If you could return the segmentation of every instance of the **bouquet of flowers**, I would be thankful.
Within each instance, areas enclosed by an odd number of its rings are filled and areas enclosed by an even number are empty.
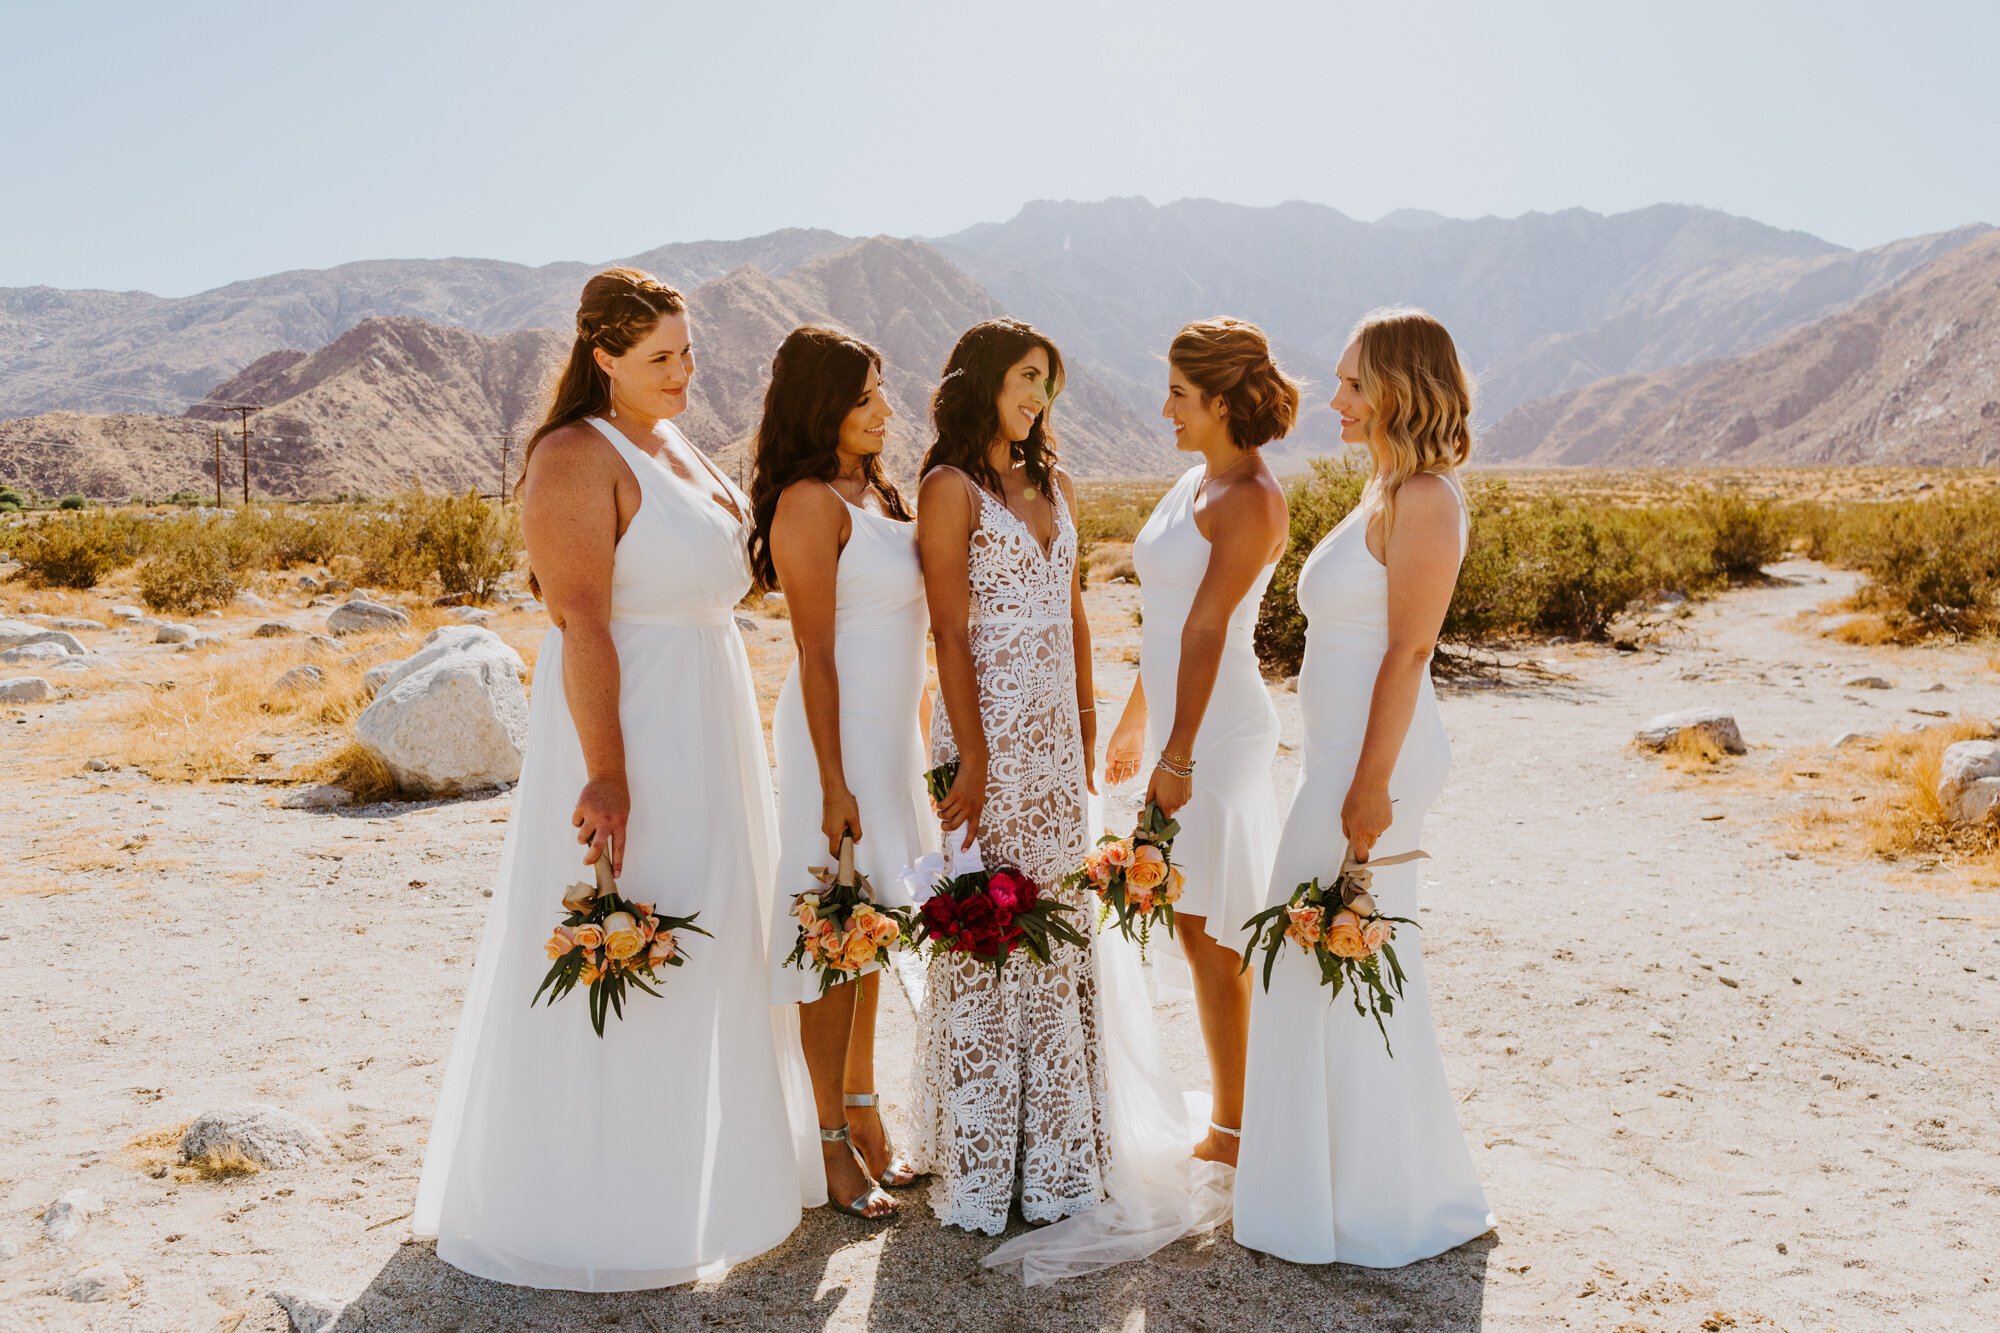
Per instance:
[[[1137,939],[1143,958],[1152,922],[1157,918],[1170,935],[1174,928],[1174,905],[1184,888],[1184,873],[1171,862],[1171,846],[1180,826],[1149,800],[1130,836],[1122,839],[1107,833],[1080,869],[1063,878],[1065,887],[1088,886],[1104,904],[1101,920],[1115,915],[1120,932],[1128,939]]]
[[[1074,910],[1070,905],[1043,896],[1033,880],[1015,868],[985,869],[975,847],[969,855],[973,868],[954,874],[934,852],[905,874],[906,881],[935,874],[919,907],[914,940],[930,945],[934,954],[967,953],[999,970],[1015,947],[1022,948],[1037,965],[1046,965],[1051,959],[1052,941],[1084,946],[1088,939],[1062,915]]]
[[[1268,993],[1275,962],[1286,940],[1313,956],[1321,972],[1321,984],[1332,987],[1330,1001],[1347,985],[1357,1015],[1374,1019],[1391,1054],[1383,1015],[1392,1014],[1394,1001],[1403,995],[1405,975],[1396,958],[1393,942],[1397,925],[1418,925],[1414,920],[1381,915],[1371,894],[1373,869],[1427,858],[1427,853],[1415,851],[1362,863],[1345,858],[1332,886],[1323,888],[1317,879],[1298,885],[1286,902],[1264,910],[1245,922],[1243,929],[1251,933],[1251,943],[1244,951],[1243,970],[1250,968],[1252,952],[1264,949],[1263,984]]]
[[[928,794],[933,803],[942,801],[948,793],[958,774],[960,766],[958,759],[950,759],[927,771],[925,775],[925,783]]]
[[[871,885],[854,867],[854,838],[844,833],[837,868],[813,867],[810,872],[824,887],[796,894],[792,911],[799,923],[798,939],[786,961],[790,965],[817,969],[822,996],[834,985],[855,979],[865,967],[883,961],[887,953],[912,927],[909,909],[876,906]]]
[[[620,893],[611,872],[608,844],[595,860],[595,882],[573,884],[561,902],[568,912],[544,946],[552,964],[531,1001],[531,1008],[546,991],[551,1006],[579,985],[587,986],[590,1021],[599,1038],[603,1038],[607,1012],[621,1018],[627,985],[656,997],[661,968],[682,966],[684,959],[674,932],[685,931],[707,936],[711,933],[693,924],[699,912],[685,917],[660,916],[650,904],[630,902]]]

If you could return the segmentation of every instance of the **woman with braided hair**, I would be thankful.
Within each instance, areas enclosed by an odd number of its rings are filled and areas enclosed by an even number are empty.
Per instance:
[[[519,495],[532,576],[553,622],[538,655],[523,764],[484,935],[440,1095],[412,1227],[438,1239],[439,1257],[475,1275],[519,1285],[597,1291],[649,1288],[686,1282],[776,1246],[826,1194],[793,1009],[769,1007],[764,961],[776,820],[746,651],[731,612],[752,583],[745,545],[751,503],[671,423],[685,408],[694,363],[687,311],[679,293],[636,270],[609,269],[584,285],[574,341],[543,422],[529,440]],[[621,1015],[594,1036],[581,997],[531,1006],[567,891],[607,860],[624,896],[669,916],[695,915],[712,937],[685,940],[684,965],[666,972],[657,997],[630,991]]]

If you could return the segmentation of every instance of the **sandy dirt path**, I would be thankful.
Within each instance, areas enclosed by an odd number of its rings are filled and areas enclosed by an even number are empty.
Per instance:
[[[61,734],[76,706],[59,700],[0,720],[0,1329],[281,1330],[292,1326],[271,1293],[305,1291],[347,1306],[341,1330],[973,1329],[1971,1328],[2000,1326],[2000,1142],[1994,1104],[2000,1081],[2000,895],[1901,867],[1788,853],[1783,821],[1804,802],[1842,799],[1789,780],[1798,755],[1843,733],[1922,723],[1917,707],[2000,718],[2000,678],[1976,651],[1852,649],[1807,634],[1794,618],[1851,587],[1851,576],[1801,562],[1775,568],[1784,580],[1697,607],[1657,651],[1535,650],[1559,674],[1443,691],[1456,768],[1425,839],[1434,856],[1421,913],[1442,1045],[1499,1228],[1457,1252],[1398,1271],[1298,1267],[1238,1249],[1224,1232],[1179,1242],[1146,1264],[1036,1292],[976,1266],[993,1242],[942,1230],[920,1209],[885,1231],[817,1211],[778,1249],[696,1288],[613,1297],[519,1291],[462,1276],[408,1235],[408,1216],[437,1084],[478,936],[509,797],[317,812],[280,809],[257,787],[157,785],[132,772],[83,773],[80,755],[9,755],[11,736]],[[275,1102],[310,1116],[336,1145],[327,1161],[214,1183],[148,1176],[130,1141],[244,1099]],[[1626,744],[1651,713],[1699,702],[1732,708],[1753,751],[1724,776],[1682,777]],[[1132,679],[1134,589],[1091,593],[1107,724]],[[890,987],[878,1058],[892,1126],[905,1102],[912,1014]],[[67,1246],[45,1239],[38,1213],[75,1187],[101,1194],[107,1207]],[[1173,1003],[1158,1010],[1174,1062],[1192,1087],[1206,1078],[1192,1010]],[[55,1289],[81,1267],[117,1262],[133,1285],[108,1303],[73,1305]],[[772,684],[787,638],[770,622],[748,637]],[[1296,775],[1297,699],[1276,688],[1287,732],[1280,794]],[[1863,669],[1895,681],[1887,692],[1841,688]]]

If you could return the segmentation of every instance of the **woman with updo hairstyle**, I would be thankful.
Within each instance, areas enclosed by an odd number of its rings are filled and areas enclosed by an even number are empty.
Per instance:
[[[1388,308],[1364,317],[1341,356],[1332,407],[1340,416],[1342,441],[1366,447],[1374,470],[1355,509],[1318,543],[1299,570],[1296,596],[1308,630],[1297,690],[1304,731],[1303,765],[1281,836],[1265,905],[1283,902],[1308,879],[1330,885],[1349,863],[1383,862],[1420,851],[1423,820],[1444,787],[1452,755],[1430,679],[1430,661],[1456,582],[1470,528],[1458,471],[1471,452],[1472,387],[1448,331],[1422,310]],[[1493,1221],[1461,1128],[1431,1021],[1421,931],[1402,926],[1392,944],[1407,981],[1381,1023],[1328,995],[1312,955],[1286,947],[1253,1000],[1234,1228],[1238,1243],[1296,1262],[1396,1267],[1441,1253],[1485,1233]],[[1385,917],[1416,919],[1421,868],[1412,860],[1369,869],[1374,910]]]
[[[822,991],[818,972],[788,961],[798,938],[795,898],[816,889],[840,862],[844,840],[880,905],[906,905],[899,874],[938,844],[923,788],[927,612],[912,513],[880,462],[894,412],[884,394],[881,357],[872,347],[839,330],[808,325],[789,333],[775,355],[755,442],[750,559],[760,582],[783,593],[798,653],[778,697],[772,732],[776,752],[780,849],[768,948],[771,1003],[796,1007],[815,1104],[830,1206],[870,1220],[893,1217],[898,1205],[883,1189],[911,1185],[918,1174],[894,1152],[881,1120],[874,1076],[874,1039],[880,972],[872,963],[863,975]]]
[[[1271,776],[1279,738],[1279,721],[1259,668],[1253,641],[1259,606],[1289,536],[1286,497],[1260,450],[1289,432],[1297,414],[1300,388],[1276,363],[1261,329],[1243,320],[1219,317],[1187,324],[1168,349],[1165,417],[1173,426],[1177,448],[1200,457],[1158,504],[1133,543],[1132,558],[1142,597],[1141,669],[1106,752],[1106,779],[1120,783],[1141,772],[1143,755],[1153,757],[1144,797],[1181,824],[1172,857],[1186,877],[1167,951],[1180,953],[1187,962],[1208,1057],[1212,1094],[1211,1124],[1194,1155],[1232,1165],[1237,1161],[1251,985],[1242,969],[1243,923],[1261,908],[1278,837],[1279,815]]]
[[[745,544],[751,502],[671,423],[686,407],[694,365],[688,312],[679,292],[634,269],[609,269],[585,283],[572,344],[542,422],[530,438],[519,492],[528,559],[552,624],[539,649],[527,715],[507,727],[524,751],[484,934],[442,1084],[412,1222],[417,1235],[435,1235],[440,1258],[479,1277],[517,1285],[595,1291],[653,1288],[690,1281],[780,1244],[825,1189],[808,1104],[785,1097],[806,1082],[791,1011],[769,1006],[764,952],[774,849],[773,801],[750,669],[732,611],[752,585]],[[658,967],[657,996],[632,987],[595,1036],[585,984],[559,1002],[530,1003],[564,941],[551,936],[580,887],[608,883],[656,916],[698,916],[699,933],[646,939]]]

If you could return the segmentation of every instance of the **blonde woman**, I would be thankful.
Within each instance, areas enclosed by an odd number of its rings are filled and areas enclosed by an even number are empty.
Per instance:
[[[1173,856],[1187,876],[1171,944],[1188,964],[1211,1072],[1211,1123],[1194,1156],[1231,1165],[1237,1160],[1252,983],[1241,967],[1242,924],[1262,908],[1278,837],[1279,813],[1271,776],[1279,739],[1279,721],[1255,657],[1253,638],[1258,609],[1288,537],[1287,501],[1260,448],[1288,433],[1299,407],[1298,385],[1277,368],[1262,330],[1240,319],[1216,318],[1185,325],[1170,345],[1164,415],[1173,425],[1177,448],[1201,458],[1161,500],[1134,541],[1132,557],[1141,587],[1143,638],[1140,673],[1106,751],[1106,776],[1119,783],[1141,772],[1142,754],[1153,758],[1145,795],[1181,824]]]
[[[1424,816],[1443,789],[1451,753],[1429,677],[1430,658],[1454,589],[1469,527],[1458,471],[1470,451],[1471,388],[1447,330],[1421,310],[1376,311],[1360,323],[1341,357],[1334,399],[1344,441],[1366,445],[1376,470],[1355,510],[1321,541],[1301,567],[1296,595],[1309,628],[1298,690],[1305,735],[1304,765],[1279,844],[1268,902],[1282,901],[1300,881],[1336,874],[1346,853],[1363,860],[1418,849]],[[1396,1267],[1443,1252],[1485,1232],[1493,1223],[1462,1132],[1432,1026],[1419,931],[1404,927],[1396,946],[1407,975],[1406,994],[1386,1021],[1393,1059],[1372,1021],[1330,999],[1310,958],[1290,949],[1279,958],[1270,988],[1253,994],[1234,1228],[1239,1244],[1297,1262]],[[1373,892],[1382,913],[1415,918],[1419,866],[1407,864],[1375,871]]]

